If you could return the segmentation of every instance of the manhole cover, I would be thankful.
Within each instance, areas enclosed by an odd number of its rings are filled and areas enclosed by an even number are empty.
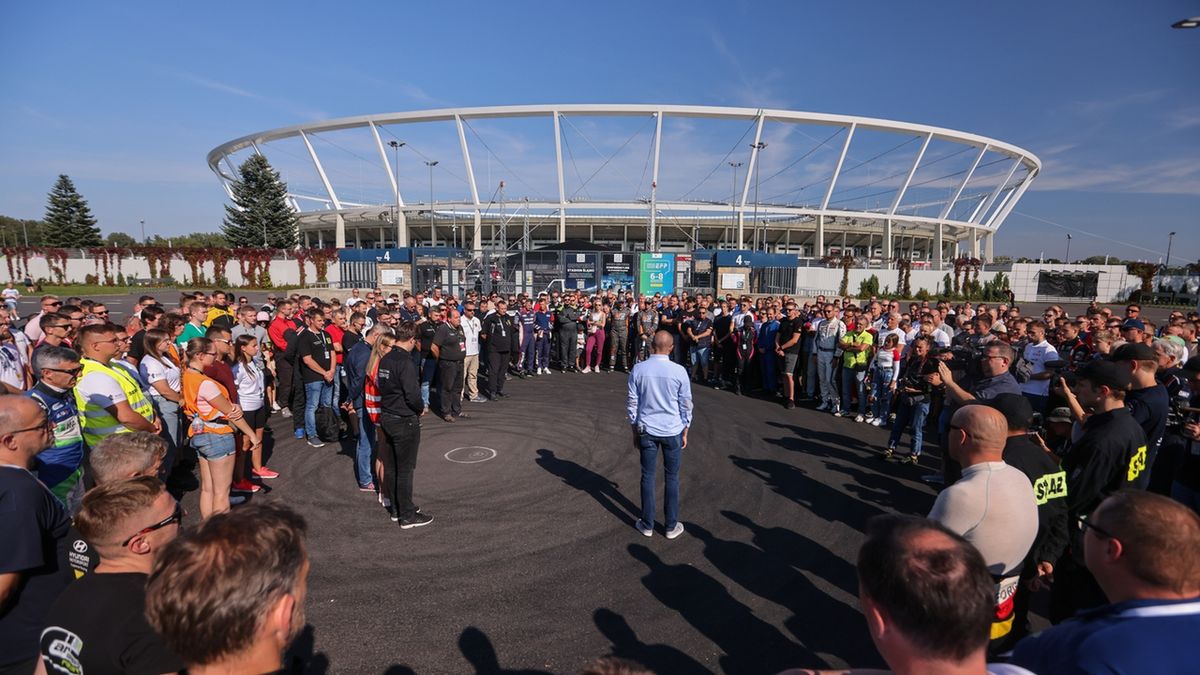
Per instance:
[[[445,458],[451,462],[460,463],[477,463],[486,461],[495,458],[498,454],[496,450],[481,446],[467,446],[453,449],[445,454]]]

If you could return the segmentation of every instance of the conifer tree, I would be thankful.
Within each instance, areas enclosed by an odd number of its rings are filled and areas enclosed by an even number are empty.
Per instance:
[[[292,248],[296,247],[298,219],[286,200],[287,188],[264,156],[254,153],[239,168],[240,179],[231,186],[234,204],[225,206],[226,214],[222,227],[223,234],[231,247],[253,247]]]
[[[78,192],[73,183],[67,175],[60,175],[48,197],[44,231],[44,241],[47,246],[64,248],[73,247],[90,247],[103,245],[99,229],[86,201]]]

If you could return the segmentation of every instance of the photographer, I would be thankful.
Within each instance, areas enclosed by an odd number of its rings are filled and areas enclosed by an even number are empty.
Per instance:
[[[988,401],[1004,393],[1021,394],[1021,388],[1009,370],[1014,357],[1013,349],[1002,341],[995,340],[985,343],[973,369],[978,373],[977,377],[967,378],[965,388],[956,382],[949,363],[943,360],[936,360],[938,383],[945,385],[946,408],[941,417],[948,422],[949,418],[958,407],[971,401]],[[943,480],[945,485],[953,484],[961,474],[961,468],[943,452]],[[977,317],[977,325],[986,322]]]
[[[935,384],[934,380],[938,379],[938,362],[929,356],[932,338],[923,335],[918,337],[910,344],[910,348],[897,390],[900,396],[896,421],[892,429],[884,456],[885,460],[894,457],[896,447],[904,430],[912,422],[912,452],[902,460],[917,465],[923,443],[925,421],[930,409],[931,399]]]
[[[1135,487],[1146,468],[1147,445],[1144,432],[1124,405],[1125,395],[1131,384],[1130,370],[1120,364],[1102,360],[1091,361],[1079,370],[1068,400],[1079,405],[1087,415],[1082,436],[1069,446],[1063,458],[1063,468],[1066,473],[1068,522],[1088,517],[1105,497],[1120,489]],[[1068,618],[1078,610],[1102,605],[1107,601],[1084,564],[1081,529],[1071,528],[1072,540],[1067,554],[1063,556],[1055,570],[1050,619],[1055,622]]]
[[[1110,358],[1114,362],[1130,369],[1132,382],[1131,389],[1126,393],[1125,405],[1144,432],[1147,442],[1146,471],[1142,472],[1135,487],[1142,489],[1148,487],[1151,472],[1165,433],[1170,400],[1167,388],[1155,379],[1158,366],[1154,349],[1142,343],[1128,343],[1116,349]]]

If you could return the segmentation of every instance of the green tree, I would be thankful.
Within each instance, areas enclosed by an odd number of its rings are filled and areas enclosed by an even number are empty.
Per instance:
[[[94,218],[86,201],[78,192],[68,176],[62,173],[49,194],[45,220],[45,245],[56,247],[81,247],[100,246],[103,242]]]
[[[221,228],[231,247],[251,247],[294,248],[297,243],[297,218],[286,200],[287,187],[263,155],[253,154],[239,167],[240,179],[232,184],[233,205],[226,205],[226,216]]]
[[[27,243],[31,246],[38,246],[43,245],[43,233],[44,223],[39,220],[24,220],[0,215],[0,243],[6,246],[21,246]]]
[[[112,232],[107,235],[105,239],[105,245],[112,247],[129,247],[137,245],[135,238],[128,234],[123,232]]]

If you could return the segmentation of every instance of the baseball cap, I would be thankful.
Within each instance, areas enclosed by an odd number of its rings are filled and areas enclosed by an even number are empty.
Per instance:
[[[1125,319],[1121,325],[1121,330],[1130,329],[1136,329],[1140,331],[1145,331],[1145,325],[1140,319]]]
[[[1032,423],[1034,411],[1029,400],[1021,394],[1011,393],[1002,393],[986,403],[1003,414],[1010,430],[1023,429],[1028,429]]]
[[[1142,343],[1125,343],[1112,352],[1109,360],[1116,362],[1137,360],[1138,361],[1152,361],[1156,359],[1156,354],[1151,347]]]
[[[1003,323],[997,323],[991,326],[991,332],[995,333],[1007,334],[1007,329]]]
[[[265,311],[259,311],[256,315],[256,321],[270,321],[271,319],[269,313]]]
[[[1072,421],[1070,409],[1066,407],[1059,407],[1050,411],[1045,417],[1044,421],[1049,422],[1068,423]]]
[[[1127,390],[1131,384],[1131,370],[1126,366],[1121,366],[1114,362],[1105,360],[1095,360],[1087,363],[1077,371],[1077,377],[1088,381],[1097,386],[1107,386],[1112,389]]]

